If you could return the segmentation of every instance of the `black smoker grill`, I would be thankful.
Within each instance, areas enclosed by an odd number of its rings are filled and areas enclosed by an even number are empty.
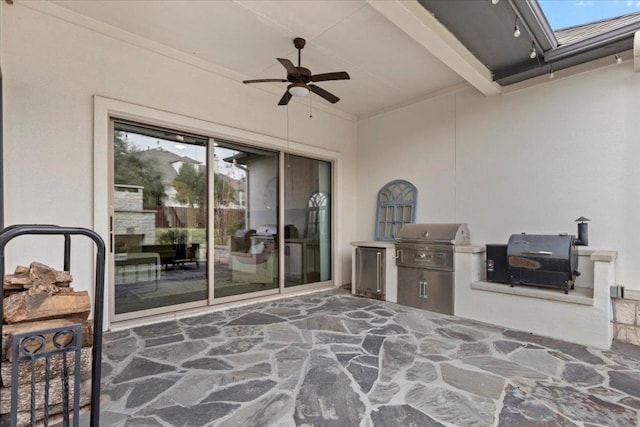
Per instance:
[[[454,249],[456,245],[470,245],[470,237],[467,224],[407,224],[402,227],[396,241],[396,264],[398,268],[398,303],[409,306],[451,315],[454,315]]]
[[[517,284],[522,285],[531,285],[561,288],[567,294],[569,289],[573,289],[575,280],[580,274],[578,270],[578,252],[576,246],[583,246],[588,244],[588,234],[587,223],[588,219],[581,217],[579,226],[578,237],[565,234],[554,235],[520,234],[511,235],[506,248],[506,265],[500,258],[499,245],[492,245],[491,251],[487,251],[487,280],[496,281],[503,281],[499,278],[507,278],[508,282],[512,287]],[[506,272],[500,269],[506,268]]]
[[[509,271],[509,279],[511,284],[529,284],[563,288],[567,294],[579,274],[577,270],[578,264],[578,255],[575,246],[576,237],[568,235],[543,235],[522,234],[511,236],[507,246],[507,260]]]

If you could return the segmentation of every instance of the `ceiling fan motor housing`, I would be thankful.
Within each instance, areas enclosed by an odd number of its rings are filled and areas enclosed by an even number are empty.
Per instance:
[[[312,75],[310,70],[304,67],[298,66],[297,68],[298,74],[289,73],[287,76],[288,80],[293,83],[309,83],[311,80],[311,75]]]

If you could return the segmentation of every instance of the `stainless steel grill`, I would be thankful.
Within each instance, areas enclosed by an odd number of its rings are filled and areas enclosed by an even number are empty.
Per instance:
[[[400,230],[396,243],[396,264],[398,268],[398,303],[409,306],[447,314],[454,314],[454,250],[456,245],[470,245],[470,234],[466,224],[407,224]]]

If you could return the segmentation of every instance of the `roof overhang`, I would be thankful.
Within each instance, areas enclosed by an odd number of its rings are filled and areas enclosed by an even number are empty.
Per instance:
[[[421,5],[468,49],[493,75],[492,79],[501,86],[506,86],[548,73],[571,67],[611,55],[613,61],[615,55],[633,48],[635,33],[640,30],[640,14],[633,14],[578,27],[581,37],[573,37],[568,44],[563,45],[550,26],[537,0],[503,0],[494,5],[491,1],[462,0],[454,1],[428,0],[418,0]],[[520,37],[514,37],[514,28],[516,23],[521,31]],[[537,54],[533,59],[529,55],[534,47]]]

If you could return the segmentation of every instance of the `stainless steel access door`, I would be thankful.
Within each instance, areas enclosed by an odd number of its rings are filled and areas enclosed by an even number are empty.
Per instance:
[[[385,292],[385,253],[384,249],[367,247],[356,247],[356,293],[362,295],[368,295],[380,297],[384,296]]]
[[[454,272],[405,267],[398,267],[398,303],[404,305],[441,313],[452,315],[454,314]]]

